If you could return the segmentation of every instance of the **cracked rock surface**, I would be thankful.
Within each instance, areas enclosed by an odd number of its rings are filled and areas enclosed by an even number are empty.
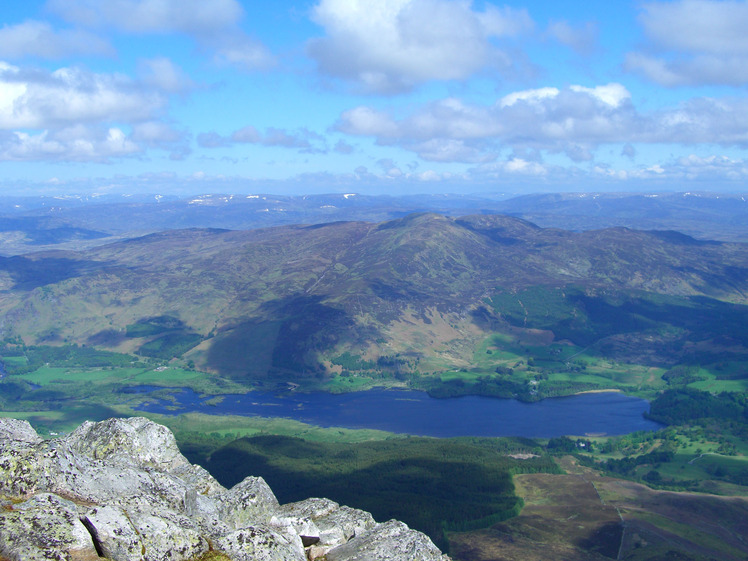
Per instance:
[[[192,464],[180,453],[171,430],[143,417],[87,422],[68,435],[54,440],[42,440],[27,421],[0,418],[0,557],[12,561],[60,560],[85,561],[105,558],[114,561],[190,561],[211,550],[221,551],[235,561],[373,561],[447,561],[428,537],[395,520],[378,525],[369,513],[317,497],[281,506],[264,479],[250,476],[230,489],[223,488],[204,468]]]

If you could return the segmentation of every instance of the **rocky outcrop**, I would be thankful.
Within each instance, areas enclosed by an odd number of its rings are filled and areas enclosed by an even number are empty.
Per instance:
[[[359,561],[368,560],[413,561],[443,561],[447,560],[426,536],[395,520],[377,524],[370,514],[319,497],[281,506],[264,479],[250,476],[229,490],[223,487],[202,467],[190,464],[179,451],[171,431],[142,417],[85,423],[69,435],[55,440],[42,440],[26,421],[0,418],[0,558],[16,561],[53,560],[85,561],[104,558],[114,561],[176,561],[196,559],[208,551],[221,551],[234,561]]]

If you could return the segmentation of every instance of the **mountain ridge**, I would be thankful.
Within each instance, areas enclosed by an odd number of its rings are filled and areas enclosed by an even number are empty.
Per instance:
[[[6,288],[0,308],[4,313],[2,328],[5,337],[21,336],[27,344],[91,344],[112,335],[110,349],[125,352],[175,345],[181,357],[187,344],[193,350],[184,355],[210,371],[254,379],[320,375],[339,372],[334,358],[346,352],[363,357],[364,362],[403,353],[400,360],[444,358],[446,368],[464,365],[478,341],[490,335],[490,325],[513,329],[533,326],[513,323],[510,303],[496,294],[518,294],[538,286],[551,298],[561,298],[572,317],[585,311],[578,307],[619,293],[632,302],[646,294],[679,299],[704,297],[740,308],[748,301],[748,245],[728,242],[707,243],[676,234],[616,228],[579,232],[540,227],[519,218],[489,215],[453,218],[433,213],[419,213],[381,223],[339,222],[323,225],[295,225],[251,230],[191,229],[156,233],[79,252],[40,253],[0,260]],[[183,331],[144,337],[127,336],[128,325],[144,325],[161,316],[177,318],[184,326]],[[24,267],[33,269],[35,278],[50,279],[35,286],[25,284]],[[442,350],[429,349],[428,340],[442,341]],[[636,313],[657,314],[649,304]],[[254,366],[241,358],[255,354]],[[447,361],[450,353],[461,358]]]

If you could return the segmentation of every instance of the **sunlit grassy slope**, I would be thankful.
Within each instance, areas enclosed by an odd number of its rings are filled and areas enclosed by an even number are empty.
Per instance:
[[[530,399],[614,386],[632,392],[695,384],[711,389],[744,389],[748,338],[748,247],[742,244],[699,241],[673,232],[643,232],[619,228],[579,233],[538,227],[523,220],[501,216],[474,216],[454,219],[434,214],[418,214],[378,224],[351,222],[242,231],[186,230],[165,232],[80,252],[43,253],[0,260],[7,287],[0,302],[5,340],[41,345],[77,344],[162,360],[175,360],[246,383],[293,382],[340,391],[387,383],[407,384],[447,395],[470,392]],[[694,373],[661,377],[677,365],[698,367]]]

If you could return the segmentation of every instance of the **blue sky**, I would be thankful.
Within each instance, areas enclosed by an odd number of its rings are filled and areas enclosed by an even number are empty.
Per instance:
[[[503,2],[455,0],[279,0],[272,2],[225,0],[5,0],[0,31],[0,192],[7,194],[142,192],[189,194],[213,192],[302,194],[315,192],[408,193],[516,193],[562,191],[746,191],[748,171],[748,2],[707,0],[576,2]]]

